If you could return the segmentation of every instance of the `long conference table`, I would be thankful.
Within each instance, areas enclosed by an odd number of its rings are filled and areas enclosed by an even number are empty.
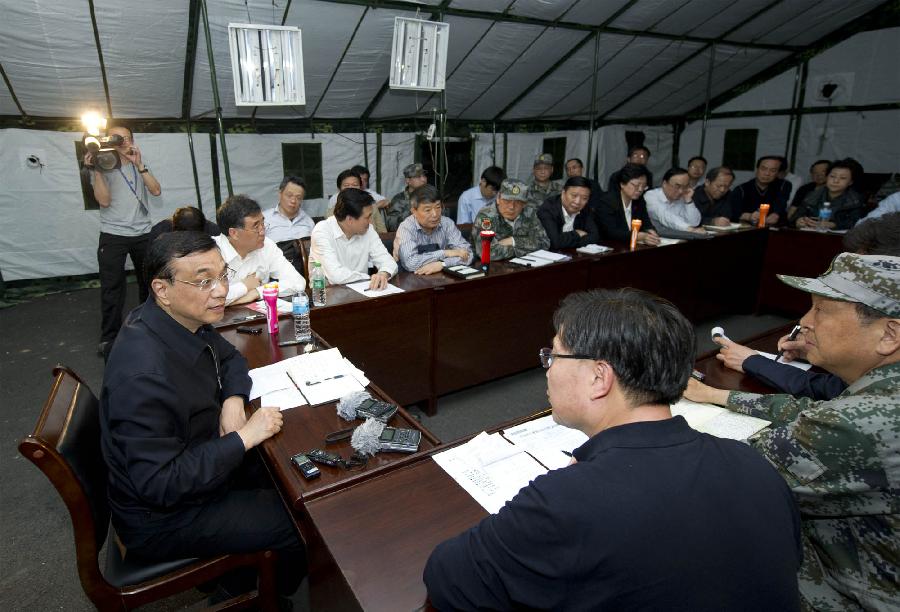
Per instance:
[[[637,287],[671,300],[693,323],[728,314],[773,310],[797,317],[809,307],[808,296],[777,281],[775,273],[816,276],[840,250],[840,235],[792,230],[772,230],[749,228],[701,240],[694,240],[663,247],[639,247],[633,253],[623,244],[603,243],[614,250],[600,255],[585,255],[568,250],[571,260],[531,269],[504,262],[493,262],[483,278],[461,280],[442,274],[420,276],[403,271],[390,281],[404,292],[370,299],[342,285],[327,288],[327,305],[310,310],[313,329],[346,356],[402,406],[423,403],[427,414],[435,414],[439,396],[535,367],[537,350],[549,344],[553,334],[551,318],[561,299],[571,293],[593,288]],[[243,308],[231,308],[225,319],[233,321],[249,312]]]
[[[312,309],[313,326],[320,346],[336,346],[376,383],[369,388],[374,395],[404,406],[425,399],[433,410],[437,395],[534,367],[538,349],[550,342],[550,318],[560,299],[571,292],[596,287],[639,287],[672,300],[693,322],[719,315],[763,309],[798,315],[808,308],[808,296],[766,278],[777,273],[813,276],[821,273],[840,248],[840,236],[804,232],[748,229],[710,239],[630,252],[618,245],[608,254],[587,257],[572,252],[572,260],[530,270],[496,261],[484,278],[461,281],[440,275],[424,277],[403,273],[391,281],[405,289],[404,293],[369,300],[344,287],[328,288],[328,306]],[[446,446],[401,407],[391,426],[419,429],[423,435],[419,451],[411,455],[377,454],[361,469],[350,471],[320,465],[321,478],[306,482],[290,464],[292,454],[323,447],[326,434],[350,426],[337,416],[334,403],[286,410],[284,431],[260,446],[266,463],[308,547],[311,607],[316,610],[418,610],[428,607],[421,577],[426,559],[436,544],[477,523],[488,514],[429,457]],[[236,334],[235,325],[265,326],[263,321],[244,322],[249,310],[230,308],[221,331],[256,368],[299,354],[299,346],[278,347],[278,336]],[[713,386],[759,392],[768,391],[760,382],[724,368],[711,353],[699,359],[696,366]],[[772,351],[784,328],[745,341],[755,348]],[[352,450],[346,440],[327,448],[347,458]],[[292,336],[291,319],[280,320],[280,338]]]

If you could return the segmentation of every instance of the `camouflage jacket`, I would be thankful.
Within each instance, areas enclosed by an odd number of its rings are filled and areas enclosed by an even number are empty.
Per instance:
[[[388,207],[385,209],[386,223],[387,231],[396,231],[402,221],[411,215],[410,193],[405,189],[393,196]]]
[[[871,370],[832,400],[820,401],[783,395],[758,395],[741,392],[730,392],[728,402],[730,409],[773,421],[772,427],[750,440],[750,444],[766,456],[791,486],[800,509],[804,542],[804,561],[799,577],[802,598],[815,610],[896,610],[900,599],[900,362]]]
[[[562,190],[562,186],[560,181],[548,181],[547,185],[541,186],[537,185],[533,176],[527,180],[527,207],[534,210],[540,207],[547,198],[560,194]]]
[[[481,209],[474,219],[472,231],[472,238],[476,259],[481,256],[481,247],[480,230],[483,226],[484,219],[488,219],[492,230],[497,233],[491,244],[491,260],[497,260],[510,259],[536,250],[549,248],[551,242],[536,215],[535,210],[527,206],[522,211],[514,225],[509,222],[500,215],[495,203]],[[499,245],[500,240],[512,236],[516,243],[512,246]]]

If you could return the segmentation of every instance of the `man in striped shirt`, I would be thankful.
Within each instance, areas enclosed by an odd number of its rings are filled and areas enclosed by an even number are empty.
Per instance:
[[[435,188],[429,184],[414,189],[410,197],[410,201],[412,214],[400,223],[395,236],[395,251],[398,255],[400,264],[405,270],[426,275],[441,271],[445,265],[449,266],[471,263],[472,253],[469,245],[451,219],[442,215],[442,204]]]

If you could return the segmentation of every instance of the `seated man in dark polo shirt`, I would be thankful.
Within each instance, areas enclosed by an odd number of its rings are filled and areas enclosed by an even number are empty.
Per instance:
[[[694,190],[693,202],[701,214],[701,225],[730,226],[731,211],[729,199],[730,189],[734,179],[734,174],[727,166],[713,167],[707,174],[705,181]]]
[[[153,242],[144,263],[151,290],[148,300],[129,314],[111,351],[105,371],[100,400],[102,453],[109,469],[108,492],[114,528],[130,555],[159,560],[199,557],[273,549],[279,552],[278,590],[285,595],[295,591],[305,571],[303,546],[278,494],[258,462],[258,456],[246,452],[282,430],[282,414],[276,409],[260,408],[247,420],[243,407],[252,386],[245,358],[210,325],[222,319],[229,274],[215,242],[202,232],[167,233]]]
[[[538,210],[537,215],[550,241],[550,249],[576,248],[599,242],[599,232],[590,210],[587,206],[592,194],[592,181],[577,175],[567,180],[561,193],[546,199]]]
[[[797,571],[801,561],[798,514],[787,487],[773,467],[742,443],[693,431],[682,417],[671,415],[669,405],[681,396],[691,372],[695,341],[693,327],[672,304],[636,289],[594,291],[569,295],[555,314],[553,348],[541,350],[554,421],[589,435],[568,466],[537,477],[500,510],[466,532],[437,546],[423,572],[431,602],[440,610],[504,609],[717,611],[724,610],[799,610]]]
[[[786,221],[787,206],[790,190],[783,179],[776,178],[782,166],[781,157],[768,155],[759,158],[756,166],[755,177],[737,186],[732,190],[729,200],[731,211],[731,221],[742,222],[757,225],[759,217],[759,209],[761,204],[766,203],[771,206],[765,220],[767,226],[782,224]]]

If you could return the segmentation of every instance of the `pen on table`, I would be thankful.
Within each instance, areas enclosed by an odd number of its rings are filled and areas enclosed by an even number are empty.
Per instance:
[[[309,386],[319,384],[324,381],[329,380],[342,378],[345,376],[342,374],[332,376],[323,378],[319,380],[313,381],[306,381],[304,385]]]
[[[788,337],[788,341],[794,341],[798,335],[802,328],[800,324],[796,324],[793,328]],[[785,351],[782,349],[778,351],[778,352],[774,361],[777,362],[781,359]]]
[[[574,457],[573,453],[570,452],[565,450],[560,451],[567,456],[571,458]]]
[[[286,371],[285,373],[297,390],[302,394],[302,392],[300,388],[297,384],[293,377],[291,376],[290,372]]]

